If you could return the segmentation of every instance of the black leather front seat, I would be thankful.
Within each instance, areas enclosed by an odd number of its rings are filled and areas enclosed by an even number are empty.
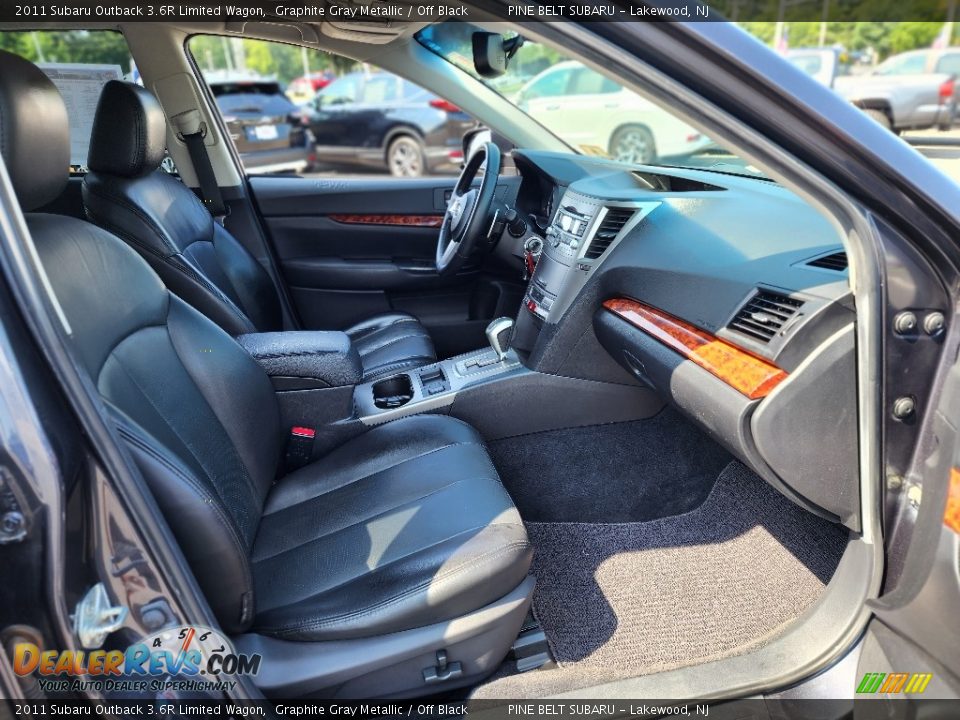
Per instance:
[[[125,240],[147,259],[169,289],[233,335],[282,330],[282,312],[277,290],[264,268],[227,230],[215,221],[191,190],[159,168],[166,148],[166,120],[161,106],[149,91],[130,82],[112,81],[105,85],[97,108],[88,157],[89,171],[83,182],[83,201],[89,219]],[[431,337],[415,317],[402,312],[379,315],[346,329],[361,357],[366,381],[435,362],[436,356]]]
[[[284,436],[273,386],[258,364],[223,330],[168,290],[151,267],[124,242],[100,227],[74,218],[28,212],[55,199],[65,186],[69,156],[67,111],[57,90],[39,69],[17,56],[0,51],[0,132],[3,156],[52,289],[66,317],[75,353],[90,375],[223,628],[230,633],[252,632],[294,643],[367,639],[390,634],[390,644],[407,633],[473,613],[526,586],[531,552],[523,523],[501,483],[477,432],[460,420],[434,415],[407,417],[367,431],[318,461],[277,480]],[[508,650],[510,637],[492,647],[477,645],[478,656],[498,662]]]

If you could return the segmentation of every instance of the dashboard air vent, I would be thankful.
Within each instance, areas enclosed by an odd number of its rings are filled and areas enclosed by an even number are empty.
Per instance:
[[[765,343],[769,341],[803,305],[803,301],[791,298],[785,295],[765,290],[758,290],[754,296],[745,304],[730,323],[729,328]]]
[[[595,259],[599,257],[605,252],[634,214],[635,210],[631,208],[624,208],[610,207],[607,211],[584,255],[585,259]]]
[[[843,250],[829,255],[819,257],[805,263],[809,266],[829,270],[840,272],[846,271],[848,267],[847,255]]]

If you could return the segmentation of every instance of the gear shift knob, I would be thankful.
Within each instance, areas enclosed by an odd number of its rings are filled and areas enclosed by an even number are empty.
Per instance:
[[[513,319],[506,317],[500,317],[492,321],[486,328],[486,336],[490,345],[501,361],[505,359],[507,352],[510,347],[514,323]]]

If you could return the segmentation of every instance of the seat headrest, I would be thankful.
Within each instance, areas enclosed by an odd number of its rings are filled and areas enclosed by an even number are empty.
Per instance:
[[[136,84],[115,80],[111,80],[103,87],[94,118],[87,164],[91,171],[124,177],[136,177],[155,171],[163,160],[166,146],[166,122],[162,108],[151,92]]]
[[[23,211],[31,211],[53,201],[63,190],[69,177],[70,157],[69,122],[64,101],[54,83],[34,64],[17,55],[0,50],[0,150],[19,202]]]

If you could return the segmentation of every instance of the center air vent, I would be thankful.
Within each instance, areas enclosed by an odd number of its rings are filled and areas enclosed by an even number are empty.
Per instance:
[[[584,255],[585,259],[596,259],[604,253],[636,212],[631,208],[625,208],[609,207],[606,212],[601,223],[597,229],[591,242]]]
[[[799,300],[777,293],[765,290],[758,290],[754,296],[745,304],[730,323],[729,328],[765,343],[769,342],[786,323],[803,306],[803,301]]]
[[[813,259],[805,263],[809,266],[829,270],[840,272],[846,271],[848,267],[847,254],[843,251],[842,251]]]

